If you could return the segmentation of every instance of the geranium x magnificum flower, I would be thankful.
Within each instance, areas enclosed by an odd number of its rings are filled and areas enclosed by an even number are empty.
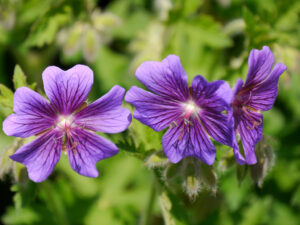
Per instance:
[[[43,79],[45,92],[50,101],[50,103],[39,94],[26,87],[17,89],[14,98],[14,110],[15,114],[10,115],[3,123],[3,130],[7,135],[25,138],[34,135],[40,136],[35,140],[21,147],[16,153],[11,156],[11,159],[24,164],[27,168],[30,179],[36,182],[40,182],[46,179],[50,174],[59,160],[62,151],[67,152],[72,169],[82,175],[92,177],[98,177],[98,172],[96,168],[96,163],[100,160],[110,157],[118,153],[118,147],[110,141],[95,134],[95,130],[108,133],[117,133],[126,130],[131,121],[131,115],[129,110],[121,107],[122,102],[125,90],[119,86],[115,86],[105,95],[91,104],[87,106],[85,102],[93,83],[93,72],[87,66],[81,65],[77,65],[66,71],[64,71],[54,66],[47,67],[43,74]]]
[[[272,108],[273,105],[278,94],[278,88],[277,86],[280,75],[286,70],[286,66],[280,63],[277,63],[272,70],[274,62],[274,57],[271,51],[268,47],[264,46],[261,51],[255,49],[251,51],[248,61],[249,69],[245,84],[241,79],[238,79],[233,92],[233,97],[231,103],[233,111],[229,114],[232,114],[234,122],[234,130],[235,134],[240,135],[245,157],[240,153],[238,145],[234,134],[234,152],[236,159],[239,164],[254,164],[257,162],[255,154],[255,145],[262,139],[263,121],[263,116],[259,111],[266,111]]]
[[[126,93],[125,100],[135,106],[136,110],[133,115],[136,119],[152,128],[156,131],[160,131],[168,127],[170,127],[163,137],[162,142],[163,148],[165,153],[171,162],[176,163],[185,157],[190,156],[196,157],[208,164],[212,164],[215,159],[216,151],[210,137],[223,144],[232,146],[232,127],[228,122],[228,118],[224,111],[230,108],[229,102],[232,94],[231,90],[228,84],[223,81],[208,82],[201,76],[196,76],[189,88],[188,83],[187,76],[181,65],[179,57],[174,55],[170,55],[161,62],[152,62],[150,61],[142,63],[136,72],[136,76],[140,82],[144,84],[152,93],[134,86]]]

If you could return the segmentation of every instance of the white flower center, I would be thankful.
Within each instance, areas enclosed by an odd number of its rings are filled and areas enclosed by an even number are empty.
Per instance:
[[[185,106],[185,111],[188,112],[193,112],[197,110],[197,108],[196,104],[192,101],[188,102]]]
[[[64,116],[61,115],[59,116],[57,121],[58,121],[56,126],[61,129],[66,130],[64,129],[70,128],[74,126],[73,121],[74,121],[74,117],[72,115]]]
[[[186,103],[185,102],[183,106],[184,110],[184,114],[190,116],[192,114],[199,112],[200,110],[199,106],[197,106],[195,102],[191,100],[190,101]]]

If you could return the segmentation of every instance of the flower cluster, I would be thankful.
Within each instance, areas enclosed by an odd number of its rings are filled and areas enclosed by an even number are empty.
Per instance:
[[[209,82],[199,75],[195,77],[189,87],[187,76],[181,64],[178,56],[170,55],[161,62],[143,62],[136,72],[136,78],[152,92],[134,86],[126,93],[125,100],[133,105],[137,109],[133,112],[133,117],[156,131],[160,131],[168,128],[162,139],[163,150],[170,161],[176,163],[188,156],[195,157],[209,165],[213,164],[216,156],[216,151],[212,139],[222,144],[232,147],[238,164],[256,164],[255,145],[262,139],[263,117],[260,111],[269,110],[273,105],[278,93],[277,85],[279,77],[286,69],[285,65],[277,63],[272,70],[274,62],[274,56],[267,46],[260,50],[252,50],[249,59],[249,70],[245,84],[240,78],[233,91],[227,83],[221,80]],[[43,73],[43,79],[45,92],[50,102],[46,100],[39,94],[25,87],[18,88],[14,96],[14,114],[10,115],[3,123],[3,130],[7,135],[24,138],[34,135],[39,137],[35,140],[21,147],[11,158],[16,161],[24,164],[27,168],[30,179],[36,182],[40,182],[46,179],[53,170],[59,159],[62,151],[67,154],[72,168],[81,175],[92,177],[99,176],[95,165],[98,161],[112,156],[118,153],[118,147],[110,141],[95,134],[95,132],[118,133],[127,129],[131,121],[131,114],[129,110],[121,107],[125,90],[119,86],[115,86],[105,95],[88,106],[85,101],[93,84],[93,72],[86,66],[78,65],[66,71],[53,66],[47,68]],[[237,138],[240,137],[244,152],[240,151]]]
[[[232,147],[238,164],[256,164],[255,147],[262,137],[263,117],[260,111],[271,110],[278,93],[277,85],[279,77],[286,69],[285,65],[277,63],[272,70],[274,62],[274,57],[270,49],[266,46],[259,50],[252,50],[249,59],[249,71],[245,83],[239,78],[233,92],[227,83],[220,80],[208,83],[202,76],[196,76],[193,80],[191,86],[188,86],[187,76],[181,64],[178,56],[170,55],[161,62],[145,62],[136,70],[136,78],[152,92],[149,92],[137,87],[132,87],[125,96],[125,100],[135,106],[136,110],[133,114],[133,117],[156,131],[160,131],[169,127],[162,139],[163,150],[171,162],[176,163],[185,157],[190,156],[198,158],[207,164],[211,164],[215,161],[216,150],[210,138],[220,143]],[[238,144],[237,137],[240,137],[244,150],[244,154],[241,153]]]

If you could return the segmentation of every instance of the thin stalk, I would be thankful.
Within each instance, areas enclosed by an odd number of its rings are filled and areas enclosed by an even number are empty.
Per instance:
[[[140,225],[148,225],[150,224],[152,212],[155,200],[156,190],[156,181],[153,181],[152,187],[151,187],[148,201],[147,205],[143,214],[142,218],[140,222]],[[152,178],[155,179],[155,178],[156,177]]]

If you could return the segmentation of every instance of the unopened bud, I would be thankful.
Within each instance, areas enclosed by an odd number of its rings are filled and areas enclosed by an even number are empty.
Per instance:
[[[85,59],[89,62],[94,62],[99,52],[101,41],[100,37],[96,30],[89,26],[87,26],[85,30],[85,33],[83,41],[83,54]]]
[[[250,165],[251,171],[251,176],[253,181],[260,187],[262,187],[262,185],[267,173],[272,167],[274,163],[275,155],[272,148],[269,143],[269,139],[264,136],[255,149],[257,158],[257,163],[254,165]]]
[[[248,172],[248,167],[249,169],[248,165],[244,164],[246,165],[241,165],[237,164],[236,171],[237,178],[240,186],[241,184],[246,177],[246,176]]]
[[[224,149],[222,157],[219,161],[218,166],[218,170],[222,172],[225,172],[227,169],[236,164],[236,159],[235,161],[234,155],[232,149],[226,150]]]
[[[163,172],[163,179],[168,183],[175,179],[176,178],[180,175],[180,164],[177,164],[169,163]]]
[[[211,191],[216,195],[217,187],[217,175],[213,167],[213,166],[208,165],[200,161],[198,162],[200,165],[200,177],[201,181],[207,189]]]
[[[69,30],[65,30],[60,33],[60,39],[63,45],[64,54],[67,56],[71,56],[79,51],[82,42],[82,38],[84,35],[83,30],[84,26],[83,24],[78,22],[79,23],[75,23]]]
[[[186,193],[191,201],[194,201],[198,195],[198,194],[200,191],[201,187],[200,176],[199,165],[197,161],[197,159],[191,158],[186,158],[184,159],[183,160],[182,168],[183,184],[183,188]]]
[[[163,21],[166,21],[168,19],[169,13],[169,12],[172,8],[172,4],[171,0],[155,0],[154,5],[156,10],[158,14],[159,19]]]
[[[157,151],[150,155],[146,161],[146,165],[150,168],[156,168],[165,167],[169,164],[169,160],[166,157],[163,151]]]
[[[101,13],[100,11],[96,10],[95,10],[92,15],[91,18],[93,26],[96,30],[102,32],[102,33],[106,32],[111,29],[119,25],[121,22],[120,18],[113,14],[108,12]]]

